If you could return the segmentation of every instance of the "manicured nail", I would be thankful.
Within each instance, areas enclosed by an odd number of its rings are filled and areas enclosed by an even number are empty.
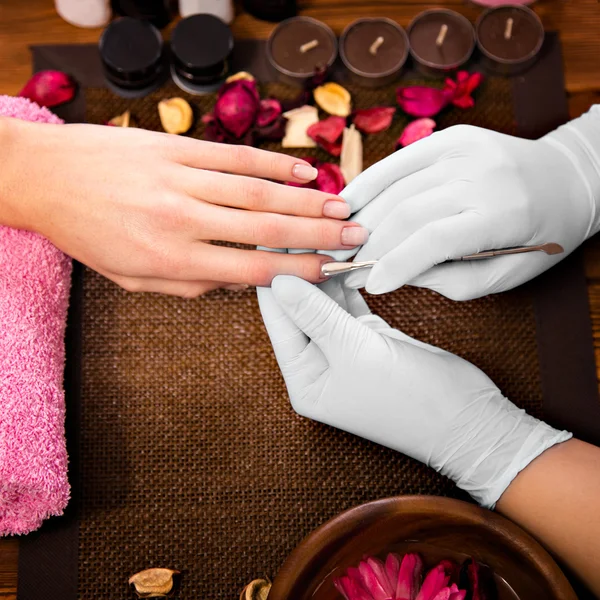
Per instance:
[[[295,178],[305,181],[311,181],[315,180],[318,174],[318,170],[310,165],[298,163],[292,168],[292,173]]]
[[[233,284],[225,286],[225,289],[232,291],[243,291],[248,289],[249,288],[248,284]]]
[[[369,233],[368,230],[362,227],[357,226],[355,227],[346,227],[342,229],[341,238],[342,244],[348,246],[353,247],[362,245],[366,243],[369,237]]]
[[[333,200],[330,200],[325,202],[323,206],[323,216],[331,218],[341,219],[345,219],[349,217],[351,212],[350,206],[346,202]]]

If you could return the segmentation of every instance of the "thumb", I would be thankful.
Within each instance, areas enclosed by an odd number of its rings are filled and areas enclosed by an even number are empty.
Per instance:
[[[365,343],[367,338],[373,334],[369,328],[363,325],[340,306],[331,298],[317,287],[299,278],[288,276],[277,276],[272,283],[272,290],[277,303],[293,323],[320,348],[330,364],[337,362],[349,353],[353,355],[353,349]]]

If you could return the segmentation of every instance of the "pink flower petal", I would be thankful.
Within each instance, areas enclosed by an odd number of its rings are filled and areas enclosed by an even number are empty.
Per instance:
[[[449,600],[450,594],[450,588],[446,587],[439,591],[434,597],[433,600]]]
[[[331,144],[336,143],[342,135],[344,129],[346,125],[346,119],[342,117],[332,116],[311,125],[307,130],[307,135],[319,144],[319,138]]]
[[[18,95],[27,98],[41,106],[51,107],[65,103],[73,99],[76,91],[76,84],[73,78],[64,72],[47,70],[36,73],[28,81]]]
[[[337,590],[348,600],[373,600],[366,590],[362,586],[361,582],[346,576],[334,579],[334,584]]]
[[[476,88],[480,85],[483,80],[483,75],[480,73],[474,73],[470,74],[466,71],[459,71],[456,75],[456,81],[448,78],[445,83],[445,91],[450,94],[450,100],[453,105],[465,109],[470,108],[474,106],[474,101],[471,95]]]
[[[432,119],[424,118],[413,121],[407,125],[398,139],[397,146],[405,147],[432,134],[436,124]]]
[[[272,124],[282,113],[281,103],[276,99],[268,98],[270,99],[264,99],[260,101],[259,111],[256,120],[257,127],[262,128]]]
[[[254,124],[259,110],[260,103],[255,81],[238,80],[225,84],[221,87],[214,111],[214,115],[223,127],[227,131],[237,138],[243,137]]]
[[[450,101],[452,97],[452,91],[447,88],[440,89],[422,86],[410,86],[406,87],[399,87],[396,91],[397,101],[402,110],[411,116],[420,117],[430,117],[435,115],[441,111]]]
[[[399,570],[395,596],[396,600],[415,600],[419,589],[423,570],[423,562],[420,556],[415,553],[407,553],[402,560]]]
[[[466,590],[459,590],[450,594],[449,600],[465,600],[466,594]]]
[[[400,559],[397,554],[389,553],[386,559],[385,566],[388,579],[392,584],[394,587],[397,583],[400,566]],[[395,587],[394,592],[395,594]]]
[[[442,565],[438,565],[429,571],[424,580],[420,590],[415,600],[434,600],[436,596],[441,590],[447,586],[449,578],[446,574],[444,567]]]
[[[317,177],[315,181],[317,189],[326,193],[337,195],[344,189],[345,185],[343,175],[339,166],[331,163],[321,163],[317,165],[318,173]]]
[[[396,579],[393,585],[388,578],[385,566],[383,562],[378,559],[373,557],[368,557],[367,562],[373,570],[378,580],[384,589],[386,593],[387,598],[392,598],[395,591],[395,587]]]
[[[390,596],[387,592],[382,582],[379,580],[378,575],[369,562],[365,561],[361,561],[358,568],[362,577],[363,584],[370,594],[375,600],[389,600]]]
[[[375,107],[367,109],[357,110],[353,113],[353,122],[357,129],[362,132],[368,134],[375,134],[387,130],[391,124],[397,108],[391,107]]]

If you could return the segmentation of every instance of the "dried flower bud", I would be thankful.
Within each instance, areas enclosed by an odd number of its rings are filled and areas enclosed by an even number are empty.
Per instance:
[[[220,89],[214,111],[214,115],[224,129],[236,138],[241,138],[254,126],[260,107],[260,100],[256,82],[242,79],[233,82],[224,84]]]
[[[191,128],[193,120],[193,112],[191,107],[187,101],[182,98],[177,97],[159,102],[158,107],[159,114],[162,126],[167,133],[176,134],[186,133]]]
[[[129,109],[123,113],[109,120],[107,124],[113,126],[126,128],[132,126],[131,121],[131,115]]]
[[[341,117],[347,117],[351,112],[351,97],[349,92],[339,84],[330,82],[316,88],[313,93],[315,101],[320,108],[329,114]]]
[[[129,580],[129,584],[134,586],[137,595],[141,598],[166,597],[173,591],[174,585],[174,581],[173,576],[179,574],[179,571],[163,568],[152,568],[140,572],[132,576]]]
[[[350,128],[344,129],[342,141],[342,146],[340,160],[340,167],[346,184],[348,184],[363,171],[363,150],[362,137],[353,124]]]
[[[267,600],[268,595],[271,588],[271,584],[268,580],[262,579],[257,579],[248,584],[241,593],[240,600]]]
[[[245,71],[240,71],[228,77],[225,81],[225,83],[230,83],[234,81],[244,80],[249,81],[255,81],[255,80],[254,76],[249,73]]]

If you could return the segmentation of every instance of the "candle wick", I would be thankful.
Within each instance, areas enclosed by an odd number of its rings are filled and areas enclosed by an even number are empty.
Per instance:
[[[446,35],[448,31],[448,25],[446,24],[442,24],[440,28],[440,30],[436,40],[436,46],[440,47],[443,45]]]
[[[512,36],[513,22],[513,18],[508,18],[506,22],[505,30],[504,32],[504,36],[505,40],[510,40]]]
[[[319,41],[315,39],[305,43],[300,46],[300,51],[301,53],[305,53],[315,48],[319,45]]]
[[[379,48],[384,42],[384,36],[380,36],[376,38],[376,39],[371,45],[369,49],[370,54],[374,55],[375,56],[376,55]]]

